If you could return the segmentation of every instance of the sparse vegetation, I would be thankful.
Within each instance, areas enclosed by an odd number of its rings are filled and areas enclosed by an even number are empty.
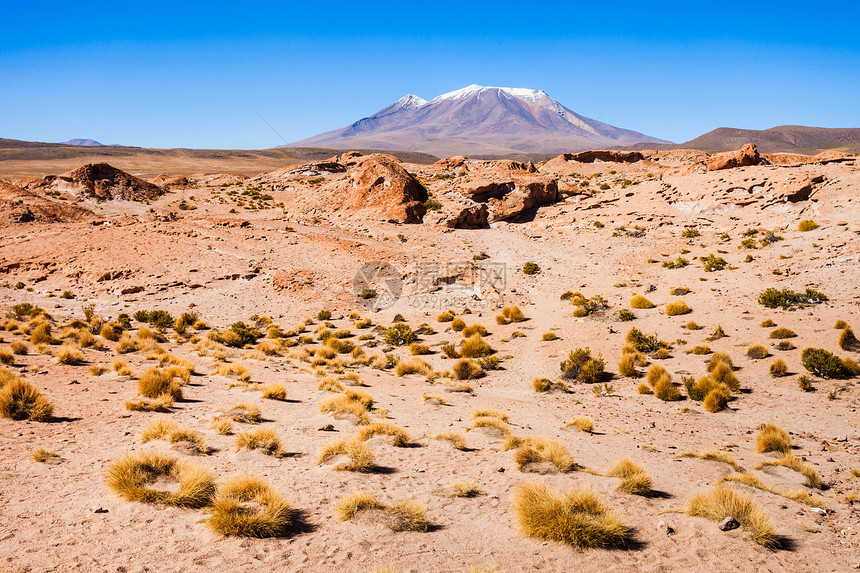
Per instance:
[[[652,302],[642,295],[635,295],[632,299],[630,304],[631,308],[640,309],[650,309],[656,307]]]
[[[756,437],[756,445],[758,453],[775,452],[788,453],[791,449],[792,443],[789,434],[779,427],[771,424],[765,424],[759,431]]]
[[[295,523],[296,513],[290,504],[261,479],[252,475],[243,475],[231,478],[218,489],[213,501],[210,516],[206,521],[207,525],[218,533],[227,536],[240,536],[260,538],[283,536]]]
[[[698,493],[691,498],[686,509],[686,513],[692,516],[703,517],[712,521],[719,522],[728,517],[734,517],[744,529],[750,532],[755,542],[766,547],[775,547],[778,543],[778,538],[767,516],[754,504],[750,498],[728,487],[718,485],[710,491]]]
[[[615,463],[606,475],[610,477],[618,477],[622,480],[618,487],[619,491],[634,495],[648,496],[652,494],[652,481],[643,468],[628,459],[622,459]]]
[[[587,383],[593,383],[601,381],[604,373],[605,362],[601,356],[592,358],[590,348],[579,348],[570,352],[567,358],[562,362],[560,366],[563,378],[571,380],[574,379]]]
[[[113,462],[107,469],[109,487],[128,501],[163,504],[184,507],[197,508],[209,506],[216,490],[214,477],[208,470],[195,464],[175,459],[158,452],[146,452],[129,454]],[[149,487],[159,480],[178,483],[178,490],[163,490]]]

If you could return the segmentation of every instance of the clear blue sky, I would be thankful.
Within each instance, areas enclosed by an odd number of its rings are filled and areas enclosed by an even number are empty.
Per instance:
[[[258,112],[289,142],[352,123],[410,92],[427,99],[472,84],[543,89],[562,104],[582,115],[672,141],[683,142],[719,126],[762,129],[784,124],[860,128],[860,2],[812,3],[776,2],[470,2],[362,2],[354,0],[266,5],[249,1],[188,4],[177,2],[8,3],[3,10],[4,27],[0,39],[0,137],[41,141],[62,141],[76,137],[146,147],[266,148],[284,143],[254,112]]]

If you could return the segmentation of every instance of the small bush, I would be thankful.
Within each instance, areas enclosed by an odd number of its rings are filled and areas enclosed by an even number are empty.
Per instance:
[[[519,486],[515,494],[513,507],[520,528],[526,536],[563,543],[582,549],[591,548],[622,547],[628,542],[631,531],[614,512],[608,509],[594,493],[584,489],[572,489],[564,493],[555,492],[538,482],[529,482]]]
[[[846,368],[843,360],[826,350],[819,348],[805,348],[801,354],[801,364],[811,373],[821,378],[828,379],[840,379],[847,378],[849,374]]]
[[[319,311],[316,318],[320,321],[324,321],[329,320],[332,318],[332,314],[330,310],[324,309]]]
[[[615,463],[606,475],[610,477],[620,477],[622,480],[618,487],[619,491],[629,494],[635,495],[648,496],[652,494],[652,480],[646,473],[642,467],[627,459],[622,459]]]
[[[251,450],[261,450],[264,454],[276,457],[282,457],[285,455],[283,451],[281,443],[275,431],[265,428],[259,428],[252,431],[244,432],[237,434],[236,439],[236,450],[246,449]]]
[[[164,369],[153,367],[148,370],[142,375],[138,381],[138,395],[148,398],[157,398],[165,394],[170,396],[175,400],[182,400],[182,394],[181,384],[174,377],[171,373]]]
[[[468,338],[476,334],[483,336],[488,335],[488,332],[484,326],[480,324],[476,324],[466,327],[462,330],[462,334],[464,338]]]
[[[818,228],[818,224],[812,220],[804,220],[799,223],[798,227],[798,231],[802,232],[806,232],[814,230]]]
[[[562,372],[562,376],[567,379],[576,379],[583,382],[590,383],[599,382],[603,376],[605,363],[601,356],[593,359],[589,348],[579,348],[570,352],[566,360],[561,363],[560,368]]]
[[[652,353],[662,349],[666,349],[670,348],[669,344],[664,341],[660,340],[654,335],[645,335],[640,329],[633,327],[628,333],[625,339],[627,343],[634,347],[637,351],[645,353]]]
[[[539,273],[541,269],[540,269],[539,265],[533,262],[526,262],[522,268],[522,272],[527,275],[534,275]]]
[[[226,536],[239,536],[259,538],[277,537],[283,535],[295,525],[296,513],[289,504],[267,484],[257,476],[244,475],[231,478],[218,489],[213,501],[210,516],[206,521],[207,525],[216,532]]]
[[[402,360],[395,366],[395,373],[399,376],[403,376],[411,374],[420,374],[428,377],[432,372],[432,369],[431,365],[422,359],[414,357],[407,360]]]
[[[370,425],[362,426],[356,434],[356,439],[362,441],[366,441],[376,436],[388,436],[392,438],[392,445],[396,447],[408,447],[411,442],[408,433],[403,429],[392,424],[379,422]]]
[[[59,364],[74,365],[84,362],[84,355],[76,346],[66,343],[57,351],[56,357]]]
[[[769,338],[774,339],[782,339],[793,338],[797,336],[795,332],[790,329],[783,327],[781,327],[776,329],[770,333]]]
[[[803,375],[798,378],[798,385],[802,391],[807,392],[811,392],[815,390],[811,380],[808,376]]]
[[[786,363],[781,359],[777,359],[771,364],[770,369],[770,374],[774,377],[783,377],[788,373],[788,369]]]
[[[766,358],[770,355],[767,349],[762,345],[752,345],[747,348],[746,352],[746,356],[752,359],[762,359]]]
[[[635,295],[632,300],[630,304],[631,308],[640,309],[650,309],[656,307],[652,302],[642,295]]]
[[[261,387],[261,394],[262,398],[267,399],[282,401],[286,400],[287,393],[285,387],[280,384],[268,384]]]
[[[452,368],[452,375],[455,380],[472,380],[480,378],[484,375],[484,369],[477,363],[471,360],[461,359],[456,362]]]
[[[573,458],[564,446],[554,440],[541,438],[528,438],[519,442],[519,446],[514,458],[520,471],[530,471],[533,464],[551,464],[558,472],[567,473],[577,468]],[[515,439],[514,443],[520,441]]]
[[[759,295],[758,302],[764,306],[770,308],[778,308],[789,309],[795,306],[805,306],[811,304],[818,304],[827,301],[828,297],[822,293],[813,289],[807,288],[804,293],[798,293],[786,288],[780,290],[770,287],[764,291]]]
[[[786,453],[790,452],[792,444],[789,434],[777,426],[770,424],[765,424],[760,430],[756,436],[756,444],[758,453],[775,452]]]
[[[670,303],[666,306],[665,313],[668,316],[674,316],[687,314],[693,311],[683,300],[679,300],[674,302]]]
[[[410,344],[417,340],[417,336],[408,324],[404,323],[397,323],[386,329],[384,333],[384,338],[387,343],[396,346],[402,346]]]
[[[723,257],[718,257],[710,253],[707,257],[700,257],[700,261],[703,263],[703,267],[706,272],[710,272],[719,271],[725,269],[728,265],[727,261]]]
[[[713,490],[696,494],[689,502],[685,512],[689,515],[703,517],[712,521],[719,522],[728,517],[734,517],[744,529],[750,532],[755,542],[766,547],[774,547],[778,545],[778,538],[766,515],[755,505],[750,498],[724,486],[716,486]]]
[[[175,459],[157,452],[129,454],[113,463],[107,469],[108,478],[107,485],[126,500],[148,503],[162,503],[168,505],[193,508],[209,506],[216,490],[215,481],[209,470],[197,465]],[[160,479],[178,482],[178,489],[174,491],[158,490],[150,486]]]
[[[339,471],[367,472],[373,468],[374,459],[372,451],[364,442],[356,440],[339,440],[341,441],[331,442],[325,445],[318,455],[317,464],[321,465],[333,458],[344,456],[349,460],[335,465],[333,469]]]
[[[590,418],[586,417],[575,417],[572,421],[565,425],[565,427],[574,427],[578,429],[583,432],[592,433],[594,429],[593,423]]]
[[[637,316],[632,312],[625,309],[619,310],[618,320],[623,322],[635,320]]]
[[[40,391],[28,382],[7,370],[0,368],[0,416],[16,420],[47,421],[51,419],[53,412],[53,405],[44,397]]]
[[[846,325],[839,336],[838,343],[841,349],[848,351],[856,351],[860,350],[860,342],[855,336],[851,328]],[[14,349],[14,342],[13,344],[13,351]]]
[[[450,322],[454,320],[455,316],[452,311],[446,311],[437,316],[437,322],[443,323],[446,322]]]
[[[480,334],[475,333],[464,341],[460,349],[460,356],[468,358],[476,358],[486,356],[492,354],[493,351],[489,344],[485,341]]]

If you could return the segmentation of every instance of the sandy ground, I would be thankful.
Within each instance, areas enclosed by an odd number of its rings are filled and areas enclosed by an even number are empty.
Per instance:
[[[461,338],[435,316],[451,305],[468,324],[482,323],[503,367],[474,382],[474,393],[447,393],[444,381],[351,365],[390,422],[407,430],[415,447],[395,448],[379,437],[370,441],[378,469],[369,473],[340,472],[316,463],[317,452],[330,440],[351,437],[356,425],[319,412],[321,375],[300,359],[222,347],[225,358],[248,367],[252,382],[284,384],[289,400],[276,402],[213,372],[215,361],[172,334],[160,347],[194,363],[196,373],[169,414],[126,411],[123,405],[137,394],[137,380],[112,372],[93,377],[90,365],[110,366],[117,357],[113,341],[102,351],[84,349],[85,364],[68,367],[33,347],[10,367],[44,392],[55,405],[54,422],[0,421],[0,571],[369,571],[382,566],[398,571],[466,571],[470,566],[503,571],[845,571],[860,568],[860,505],[849,495],[860,493],[860,422],[857,380],[814,380],[815,393],[799,390],[800,350],[811,345],[857,359],[860,355],[839,349],[834,323],[841,318],[859,330],[860,224],[858,168],[852,162],[803,168],[826,174],[829,184],[810,201],[704,210],[691,204],[737,183],[791,177],[798,168],[754,167],[702,175],[665,175],[662,182],[630,168],[637,185],[543,207],[531,221],[478,230],[451,230],[429,225],[398,225],[372,221],[314,222],[278,209],[243,211],[217,187],[174,191],[152,203],[93,204],[102,224],[18,225],[3,227],[0,248],[0,307],[29,301],[46,309],[60,325],[83,317],[82,304],[94,304],[96,314],[108,320],[139,309],[192,310],[218,332],[253,315],[268,315],[286,331],[326,307],[336,327],[364,335],[345,315],[355,311],[386,328],[400,312],[414,329],[426,321],[436,332],[420,337],[435,353],[423,357],[439,372],[451,366],[438,347]],[[277,539],[225,538],[209,530],[203,511],[126,502],[105,486],[106,465],[128,452],[162,450],[183,458],[164,441],[141,443],[139,435],[146,422],[158,414],[201,432],[213,453],[192,460],[212,470],[219,480],[248,471],[263,477],[301,512],[305,526]],[[585,486],[599,494],[633,530],[633,541],[625,549],[577,551],[565,545],[528,538],[519,531],[511,505],[516,486],[534,478],[556,489]],[[633,326],[674,344],[670,359],[658,360],[675,378],[704,375],[708,357],[684,353],[699,343],[732,356],[743,389],[723,412],[709,413],[696,401],[665,402],[636,392],[640,380],[617,375],[625,334]],[[827,508],[826,516],[778,495],[739,485],[769,516],[785,547],[773,550],[757,546],[742,529],[722,533],[714,522],[670,512],[732,471],[722,463],[677,457],[680,452],[725,451],[770,487],[780,491],[810,490]],[[583,466],[603,473],[625,456],[643,466],[660,494],[651,498],[618,492],[618,479],[581,471],[541,476],[520,471],[499,437],[470,428],[473,411],[483,407],[508,412],[514,435],[556,438]],[[505,288],[468,301],[472,314],[439,299],[452,291],[415,292],[416,263],[471,261],[481,251],[507,268]],[[428,532],[394,532],[365,520],[339,522],[333,509],[339,498],[355,491],[375,492],[385,503],[409,499],[422,503],[434,527]],[[215,412],[241,402],[260,405],[264,427],[276,430],[290,456],[279,459],[234,447],[235,438],[209,429]],[[567,351],[583,346],[606,359],[608,395],[596,395],[592,385],[572,383],[569,393],[535,394],[530,383],[537,375],[557,379]],[[389,261],[404,274],[406,292],[394,306],[373,313],[353,295],[353,275],[364,261]],[[791,432],[795,455],[809,461],[827,486],[821,491],[807,489],[803,476],[785,468],[751,469],[776,455],[756,453],[755,432],[764,423],[774,423]],[[791,311],[766,309],[757,302],[758,293],[768,287],[823,290],[829,302]],[[573,318],[573,305],[559,297],[568,290],[606,297],[611,308],[591,317]],[[750,227],[777,231],[785,240],[752,251],[738,247]],[[766,319],[796,331],[795,350],[779,351],[760,323]],[[628,323],[617,319],[634,294],[644,294],[657,305]],[[669,317],[662,310],[680,285],[688,287],[689,315]],[[486,494],[472,499],[447,496],[452,481],[473,479]],[[502,306],[518,304],[529,320],[506,326],[494,322]],[[455,431],[466,437],[468,452],[422,436]],[[140,352],[122,355],[136,375],[157,364]],[[37,446],[58,452],[63,462],[52,466],[30,459]],[[706,273],[697,256],[722,255],[731,267]],[[563,427],[577,415],[592,418],[593,435]],[[759,361],[745,357],[746,347],[764,343],[772,356]],[[767,370],[775,358],[785,359],[790,375],[774,379]],[[659,262],[679,257],[683,248],[689,267],[666,269]],[[29,337],[2,331],[0,349]],[[520,271],[527,260],[540,264],[541,273],[529,276]],[[800,219],[816,219],[818,230],[798,232]],[[696,225],[702,236],[682,238],[684,225]],[[728,337],[704,342],[719,324]],[[193,211],[175,211],[182,198],[198,207]],[[427,404],[424,395],[445,397],[446,405]],[[675,530],[672,536],[657,528],[661,518]],[[682,328],[690,319],[705,327],[699,331]],[[545,342],[541,336],[552,329],[559,339]],[[645,236],[624,235],[637,224]],[[406,347],[389,351],[407,359]],[[663,185],[676,188],[668,200]],[[367,354],[387,348],[382,341]],[[139,285],[143,292],[120,294]],[[60,299],[66,289],[77,298]]]

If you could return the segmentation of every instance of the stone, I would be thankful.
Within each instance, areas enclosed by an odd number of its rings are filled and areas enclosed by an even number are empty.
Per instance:
[[[768,164],[768,161],[761,156],[754,144],[746,144],[739,150],[720,153],[714,155],[706,160],[706,168],[711,171],[758,165]]]
[[[733,517],[729,516],[724,519],[720,522],[718,527],[722,531],[728,531],[736,529],[740,527],[740,523]]]

